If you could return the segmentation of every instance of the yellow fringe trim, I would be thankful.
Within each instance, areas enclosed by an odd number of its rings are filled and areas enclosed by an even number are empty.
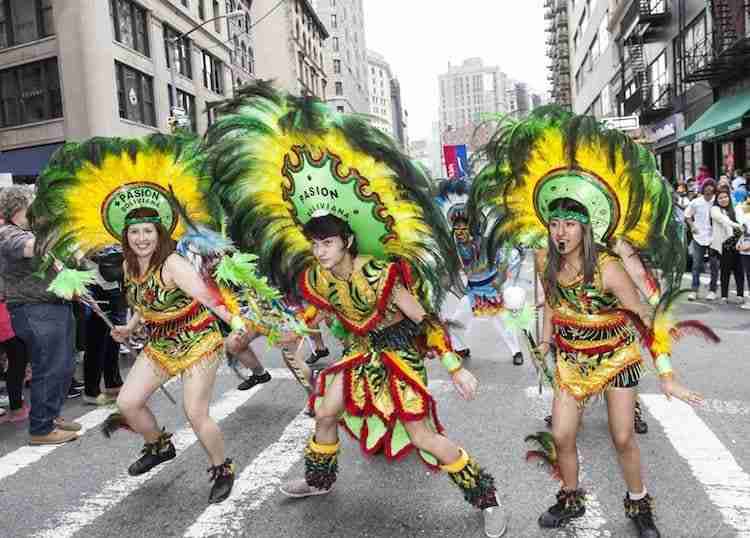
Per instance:
[[[469,456],[463,448],[459,447],[460,457],[454,462],[449,464],[443,465],[439,465],[441,470],[447,473],[457,473],[464,469],[464,468],[469,462]]]
[[[330,455],[336,454],[340,447],[340,441],[333,444],[320,444],[315,441],[314,437],[310,437],[308,444],[310,450],[319,454]]]

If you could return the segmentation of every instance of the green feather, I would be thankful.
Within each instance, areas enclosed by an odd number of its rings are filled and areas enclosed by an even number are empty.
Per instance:
[[[96,270],[81,271],[72,269],[64,268],[53,280],[48,287],[48,291],[63,299],[71,300],[75,297],[88,293],[87,286],[96,283]]]
[[[254,289],[262,300],[269,301],[279,299],[281,295],[278,290],[270,286],[266,278],[258,275],[255,262],[258,258],[256,255],[247,253],[235,252],[230,256],[223,256],[216,268],[214,275],[217,281],[223,284]]]

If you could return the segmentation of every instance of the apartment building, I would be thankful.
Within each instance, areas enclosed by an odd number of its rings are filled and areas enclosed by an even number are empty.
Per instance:
[[[328,74],[324,68],[324,52],[329,32],[309,0],[289,0],[282,2],[275,0],[254,0],[252,5],[257,17],[263,17],[262,22],[252,29],[256,51],[257,77],[264,79],[273,79],[278,86],[295,95],[313,95],[325,100],[330,93]]]
[[[315,4],[316,11],[329,29],[331,36],[324,45],[325,65],[333,84],[332,91],[328,91],[327,100],[334,109],[340,112],[368,113],[370,109],[368,76],[369,72],[364,26],[365,22],[363,4],[363,0],[317,0]]]
[[[546,40],[548,63],[548,74],[547,78],[550,84],[550,101],[569,109],[572,103],[569,31],[569,17],[568,0],[545,0],[544,6],[545,10],[544,15],[546,23],[545,29],[547,36]]]
[[[11,174],[16,182],[32,182],[53,153],[63,142],[85,139],[96,135],[134,137],[167,130],[171,104],[169,58],[167,52],[174,43],[178,44],[174,58],[177,64],[176,91],[178,101],[189,117],[190,129],[203,133],[211,120],[206,112],[207,104],[231,96],[230,45],[227,22],[224,18],[212,19],[226,14],[227,4],[213,0],[4,0],[0,17],[0,173]],[[182,40],[178,37],[202,25]]]

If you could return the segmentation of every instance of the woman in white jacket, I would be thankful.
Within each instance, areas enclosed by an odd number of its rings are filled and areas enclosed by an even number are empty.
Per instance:
[[[711,209],[712,231],[711,255],[720,256],[720,276],[721,298],[722,302],[728,302],[729,282],[730,275],[734,274],[737,296],[742,298],[744,294],[744,280],[740,265],[740,260],[737,245],[738,240],[742,235],[743,226],[737,220],[728,191],[723,190],[718,193]]]

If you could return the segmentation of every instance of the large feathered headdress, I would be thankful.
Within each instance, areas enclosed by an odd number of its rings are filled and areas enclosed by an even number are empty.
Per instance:
[[[55,153],[38,180],[36,198],[31,208],[32,222],[40,251],[49,252],[56,249],[56,255],[63,258],[74,253],[85,255],[120,243],[126,215],[135,208],[146,207],[156,210],[162,223],[176,240],[186,232],[187,219],[197,223],[214,223],[207,201],[200,191],[199,186],[203,171],[203,157],[198,139],[186,136],[170,136],[158,134],[141,139],[94,138],[82,143],[68,143]],[[61,244],[66,246],[65,253],[60,250]]]
[[[298,97],[278,92],[267,82],[261,81],[240,91],[239,97],[225,103],[220,110],[223,115],[208,131],[206,138],[211,154],[212,190],[223,202],[230,217],[230,235],[235,242],[259,255],[260,269],[285,291],[294,291],[294,278],[313,258],[310,244],[303,234],[302,227],[312,216],[327,212],[346,220],[356,234],[360,253],[382,258],[400,257],[408,261],[427,288],[428,301],[438,304],[445,283],[454,281],[459,261],[451,248],[451,239],[437,207],[430,196],[427,178],[421,168],[399,150],[392,139],[371,125],[365,117],[333,113],[327,105],[312,97]]]
[[[593,117],[574,115],[552,105],[534,110],[524,120],[502,117],[498,129],[484,149],[484,156],[490,162],[474,181],[470,209],[473,216],[488,207],[501,211],[504,215],[501,225],[494,229],[496,245],[508,240],[526,245],[539,246],[546,235],[552,201],[561,198],[572,198],[587,208],[596,241],[608,245],[621,238],[650,257],[652,263],[665,272],[669,281],[679,277],[684,254],[682,224],[673,211],[672,190],[659,173],[653,155],[620,131],[608,129]]]

